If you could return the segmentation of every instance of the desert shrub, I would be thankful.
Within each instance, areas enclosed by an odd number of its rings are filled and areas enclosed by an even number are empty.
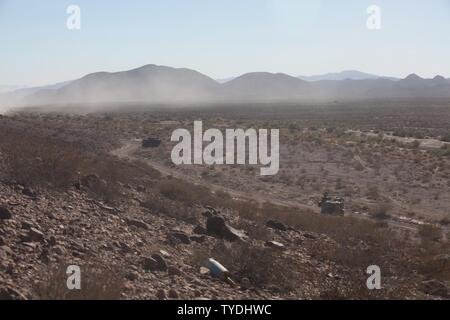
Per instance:
[[[442,239],[443,233],[442,234],[442,229],[437,226],[432,225],[428,224],[424,224],[426,225],[421,225],[418,230],[418,234],[422,241],[423,242],[434,241],[436,242]]]
[[[5,168],[7,178],[21,184],[29,186],[58,187],[66,187],[75,181],[79,172],[83,170],[86,165],[86,159],[82,157],[80,151],[69,145],[64,143],[26,134],[8,132],[2,139],[0,144],[0,148]]]
[[[224,191],[220,190],[219,190],[215,192],[215,196],[218,198],[224,200],[222,201],[227,201],[232,200],[232,198],[230,194]]]
[[[173,201],[181,202],[188,206],[194,206],[198,205],[207,206],[211,206],[216,208],[229,209],[234,210],[244,217],[250,217],[257,216],[258,212],[258,203],[254,201],[246,200],[233,199],[230,194],[220,190],[215,192],[213,192],[205,187],[181,180],[173,178],[170,178],[159,183],[159,188],[160,194],[166,198]]]
[[[183,221],[190,223],[194,223],[197,222],[196,216],[195,209],[188,206],[181,206],[174,201],[169,200],[161,197],[155,194],[150,194],[147,198],[141,205],[143,207],[149,210],[153,214],[161,214]]]
[[[108,202],[115,202],[122,199],[121,184],[127,184],[145,177],[151,179],[158,179],[161,173],[140,162],[122,162],[101,151],[91,152],[79,145],[28,132],[23,132],[16,130],[8,130],[0,128],[0,133],[3,137],[0,141],[0,156],[3,178],[12,182],[21,184],[25,186],[43,188],[65,189],[76,184],[94,196]],[[89,176],[90,183],[83,186],[80,182]]]
[[[450,133],[448,133],[446,134],[441,137],[441,141],[448,142],[450,142]]]
[[[380,203],[376,204],[372,207],[370,211],[370,215],[374,218],[380,220],[385,220],[390,218],[389,210],[391,209],[391,205],[389,203],[383,202],[385,203]]]
[[[380,197],[380,192],[378,186],[374,185],[369,185],[367,189],[367,197],[374,200],[378,200]]]
[[[446,217],[442,218],[439,222],[442,226],[446,226],[450,225],[450,219]]]
[[[192,205],[199,203],[204,202],[204,198],[207,198],[210,194],[209,190],[203,187],[192,184],[178,179],[172,178],[163,181],[160,183],[159,188],[160,193],[165,197],[171,200],[177,201]]]
[[[271,234],[267,227],[262,223],[258,223],[252,222],[248,220],[244,220],[240,219],[236,226],[239,229],[244,230],[249,237],[249,238],[258,240],[263,241],[267,241],[271,240]]]
[[[437,279],[443,281],[450,281],[450,260],[443,255],[435,255],[437,256],[430,257],[430,256],[422,258],[420,267],[418,268],[419,272],[425,276],[430,279]],[[449,250],[449,248],[446,249]]]
[[[196,253],[195,256],[197,264],[201,264],[206,258],[213,258],[220,262],[230,271],[232,279],[239,283],[244,279],[248,279],[251,285],[257,288],[268,288],[284,292],[288,292],[294,290],[298,281],[298,276],[295,271],[294,261],[284,256],[276,250],[267,248],[254,246],[243,243],[238,243],[232,244],[223,242],[219,242],[213,249],[208,252]]]
[[[112,267],[97,263],[88,263],[80,265],[81,273],[81,290],[68,290],[67,285],[68,276],[66,272],[68,265],[60,265],[50,270],[42,281],[37,284],[34,291],[37,299],[44,300],[119,300],[124,287],[124,278],[120,269],[116,267]]]
[[[222,207],[231,209],[237,212],[241,218],[249,220],[257,220],[258,217],[260,212],[259,205],[257,202],[249,200],[239,200],[231,199],[222,203]]]
[[[389,228],[377,228],[376,222],[366,220],[353,217],[342,217],[318,214],[312,211],[293,207],[288,207],[280,206],[270,203],[265,203],[260,210],[260,214],[256,217],[258,221],[266,221],[269,219],[275,219],[300,230],[309,231],[320,234],[325,234],[341,244],[350,244],[357,243],[361,240],[379,245],[387,245],[387,240],[395,237]]]

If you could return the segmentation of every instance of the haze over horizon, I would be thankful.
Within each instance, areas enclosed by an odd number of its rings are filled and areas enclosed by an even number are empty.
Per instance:
[[[418,1],[359,1],[353,0],[342,4],[327,0],[303,2],[292,0],[250,0],[243,3],[220,1],[154,1],[109,2],[104,0],[48,1],[0,0],[0,35],[7,50],[0,51],[0,84],[36,86],[76,79],[94,72],[105,71],[111,72],[129,70],[149,63],[154,64],[193,69],[216,79],[229,78],[256,71],[279,72],[294,76],[323,74],[348,70],[357,70],[382,76],[403,78],[414,72],[423,78],[432,78],[436,75],[450,77],[450,44],[442,30],[450,30],[450,0]],[[71,3],[81,7],[81,31],[71,31],[66,28],[66,9]],[[382,30],[367,30],[367,6],[377,4],[382,9]]]

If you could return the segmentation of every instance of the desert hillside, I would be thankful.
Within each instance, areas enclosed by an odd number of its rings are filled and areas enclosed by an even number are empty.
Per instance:
[[[433,100],[433,113],[423,109],[420,102],[369,102],[365,105],[307,105],[219,106],[209,109],[129,107],[88,114],[80,106],[65,113],[39,109],[11,113],[0,118],[0,299],[71,298],[116,299],[369,299],[385,298],[432,299],[449,299],[448,219],[450,167],[448,137],[448,106],[438,100]],[[190,128],[201,113],[207,127],[281,127],[281,173],[273,177],[260,177],[255,166],[206,166],[176,167],[167,159],[171,149],[170,134],[176,128]],[[336,193],[345,199],[345,214],[341,216],[321,215],[318,204],[324,192]],[[65,288],[66,268],[69,264],[82,266],[86,276],[84,290],[72,292]],[[383,290],[370,291],[366,289],[367,267],[374,264],[383,269]],[[204,265],[208,258],[214,258],[229,270],[229,279],[216,278]],[[161,146],[143,149],[142,140],[150,137],[161,140]]]

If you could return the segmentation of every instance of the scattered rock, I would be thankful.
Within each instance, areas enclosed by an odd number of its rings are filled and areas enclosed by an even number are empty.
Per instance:
[[[183,272],[179,269],[173,266],[169,266],[168,269],[168,274],[172,276],[179,276],[183,275]]]
[[[161,144],[162,141],[159,139],[150,137],[142,141],[142,147],[145,148],[158,148]]]
[[[50,235],[49,241],[49,245],[51,246],[55,246],[57,245],[57,241],[56,237],[52,235],[51,237]]]
[[[165,250],[162,249],[160,250],[159,251],[162,256],[167,258],[171,257],[170,253],[169,253]]]
[[[12,214],[10,210],[5,207],[1,206],[0,207],[0,220],[5,220],[12,219]]]
[[[134,271],[129,271],[131,272],[126,273],[125,278],[130,281],[135,281],[139,278],[139,274],[138,273]]]
[[[28,221],[22,221],[21,224],[21,228],[24,229],[29,230],[33,227],[34,227],[32,223]]]
[[[210,270],[208,268],[204,267],[200,267],[200,274],[205,275],[209,274],[210,272]]]
[[[225,220],[221,217],[218,216],[214,216],[207,219],[207,231],[211,234],[230,241],[236,241],[241,240],[241,241],[245,240],[245,235],[242,231],[237,230],[226,224]]]
[[[159,289],[156,294],[156,298],[160,300],[164,300],[168,298],[167,297],[165,290],[161,289]]]
[[[99,186],[106,186],[107,183],[98,176],[99,175],[93,174],[89,174],[91,175],[84,176],[80,178],[78,183],[75,186],[76,188],[81,189],[85,188],[90,189],[94,189]]]
[[[303,236],[308,239],[314,240],[317,239],[317,236],[313,234],[309,233],[304,233]]]
[[[26,233],[22,233],[20,236],[21,241],[25,244],[25,243],[40,242],[45,242],[45,236],[42,232],[37,229],[33,227],[31,227]]]
[[[178,232],[173,232],[169,234],[169,238],[175,239],[175,242],[178,242],[183,244],[187,244],[187,245],[191,243],[189,236],[182,232],[180,232],[176,231]]]
[[[24,294],[23,294],[19,291],[13,288],[9,287],[0,287],[0,300],[27,300],[27,299]]]
[[[190,241],[198,243],[203,243],[205,240],[206,239],[204,235],[199,235],[201,236],[192,236],[190,237]]]
[[[128,218],[124,221],[126,222],[128,226],[135,226],[135,227],[143,229],[148,230],[149,228],[148,224],[140,220],[134,219],[130,219]]]
[[[150,257],[144,257],[143,262],[143,266],[146,271],[159,271],[166,272],[168,269],[167,264],[162,256],[161,256],[157,254],[154,254]]]
[[[250,280],[247,278],[242,278],[240,283],[241,285],[241,289],[244,290],[248,290],[251,286]]]
[[[265,243],[267,247],[273,248],[281,250],[286,250],[286,248],[282,243],[275,241],[268,241]]]
[[[27,187],[22,190],[22,194],[23,194],[27,196],[32,198],[36,198],[37,197],[37,193],[33,190],[31,188],[27,188]]]
[[[281,222],[274,220],[269,220],[268,222],[267,220],[266,226],[273,229],[282,231],[286,231],[288,230],[286,226]]]
[[[209,211],[206,211],[201,214],[206,218],[210,218],[214,216],[214,215],[213,213]]]
[[[199,235],[207,235],[208,233],[207,229],[202,226],[199,225],[197,226],[193,229],[193,233]]]
[[[29,234],[30,238],[32,241],[43,242],[45,241],[45,237],[44,233],[35,228],[31,227],[29,231]]]
[[[422,282],[422,288],[423,292],[430,295],[437,296],[444,298],[450,298],[450,288],[445,284],[436,280],[431,280],[427,281]]]
[[[173,289],[170,289],[168,293],[168,297],[171,299],[179,299],[179,295],[177,291]]]
[[[442,255],[435,256],[433,259],[433,264],[435,267],[437,269],[444,272],[450,270],[450,255],[448,254],[440,254]]]
[[[104,205],[106,204],[102,204],[101,203],[100,208],[105,210],[113,214],[116,214],[118,210],[115,208],[110,206]]]
[[[137,186],[136,190],[139,192],[145,192],[146,191],[146,187],[141,185]]]
[[[39,257],[39,258],[43,263],[48,264],[49,262],[49,252],[47,248],[44,248],[41,253]]]

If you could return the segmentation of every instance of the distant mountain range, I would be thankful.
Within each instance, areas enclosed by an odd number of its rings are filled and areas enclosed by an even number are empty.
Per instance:
[[[383,78],[381,79],[399,80],[398,78],[388,77],[375,75],[354,70],[347,70],[342,72],[334,73],[329,73],[321,75],[307,76],[300,76],[297,78],[307,81],[318,81],[331,80],[335,81],[350,80],[369,80],[378,79]]]
[[[263,72],[249,73],[222,83],[196,71],[184,68],[180,69],[162,66],[148,65],[132,70],[112,73],[102,72],[90,74],[80,79],[45,87],[23,89],[0,95],[0,107],[53,104],[138,102],[143,103],[187,103],[239,101],[284,101],[358,99],[391,98],[441,97],[450,98],[450,80],[440,76],[430,79],[424,79],[414,74],[402,79],[386,78],[354,71],[310,77],[308,81],[280,73],[276,74]]]
[[[17,90],[26,88],[26,86],[8,85],[0,85],[0,93],[4,93],[16,91]]]

